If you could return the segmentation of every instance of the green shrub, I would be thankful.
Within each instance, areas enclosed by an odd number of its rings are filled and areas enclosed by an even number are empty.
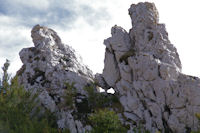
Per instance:
[[[135,128],[132,130],[136,133],[150,133],[150,131],[146,130],[144,126],[141,124],[140,124]],[[156,131],[155,133],[160,133],[160,131]]]
[[[9,86],[9,82],[8,84],[9,78],[8,69],[10,65],[10,61],[9,60],[5,60],[7,61],[5,62],[3,68],[2,66],[3,74],[3,79],[2,84],[4,88],[5,86],[5,88]]]
[[[9,80],[10,76],[9,77],[8,70],[8,69],[10,65],[10,61],[8,60],[7,59],[2,68],[3,72],[2,81],[0,83],[0,93],[2,91],[6,91],[6,90],[9,86],[9,82],[8,84]]]
[[[11,84],[9,81],[9,77],[7,72],[9,65],[9,61],[7,60],[3,68],[2,66],[3,72],[2,81],[0,87],[1,85],[0,96],[0,132],[3,133],[61,133],[61,132],[65,133],[69,133],[69,131],[64,131],[60,130],[57,128],[56,119],[53,113],[52,113],[47,110],[45,110],[42,114],[41,107],[36,103],[38,103],[37,98],[37,94],[31,94],[31,92],[26,91],[23,87],[18,84],[18,79],[16,75],[11,81]]]
[[[76,88],[74,87],[74,83],[70,84],[69,83],[65,83],[66,89],[66,93],[64,99],[65,97],[65,105],[62,105],[65,106],[66,105],[68,107],[71,109],[73,109],[75,104],[75,98],[77,93],[76,92]]]
[[[38,115],[40,109],[36,105],[36,99],[37,95],[31,95],[31,93],[26,91],[19,84],[18,86],[17,77],[15,77],[12,81],[11,85],[8,87],[10,88],[5,91],[7,92],[1,92],[0,99],[0,128],[0,132],[15,133],[57,133],[56,123],[55,122],[55,118],[51,116],[53,116],[53,114],[48,111],[47,111],[41,116]]]
[[[196,113],[195,116],[198,120],[200,123],[200,113]],[[191,131],[191,133],[200,133],[200,129],[196,131]]]
[[[127,132],[125,128],[122,125],[119,119],[117,114],[113,111],[111,111],[107,109],[102,109],[104,110],[95,111],[95,113],[90,116],[89,119],[93,128],[91,132],[92,133],[125,133]]]
[[[91,109],[92,110],[96,110],[109,107],[114,108],[122,109],[121,105],[119,101],[119,100],[115,94],[108,94],[106,95],[102,93],[96,92],[95,89],[96,88],[95,85],[88,85],[90,86],[85,86],[84,89],[88,94],[88,102],[89,106]],[[121,111],[120,109],[119,113]]]
[[[192,131],[189,133],[200,133],[200,130],[196,130],[198,131]]]

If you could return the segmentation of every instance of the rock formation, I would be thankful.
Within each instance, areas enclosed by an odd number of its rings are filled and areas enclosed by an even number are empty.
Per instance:
[[[49,28],[36,25],[31,32],[31,36],[35,47],[26,48],[22,49],[19,54],[23,64],[22,68],[18,71],[17,75],[19,76],[19,82],[24,85],[24,89],[39,93],[39,98],[41,102],[42,106],[48,109],[52,112],[55,112],[58,120],[57,122],[59,128],[69,128],[72,133],[83,133],[89,126],[81,124],[81,121],[74,118],[75,116],[71,113],[76,113],[77,111],[76,105],[72,110],[68,105],[65,104],[66,100],[65,98],[66,94],[66,90],[69,90],[69,85],[74,84],[74,88],[76,88],[77,97],[74,99],[78,102],[75,104],[81,104],[87,96],[87,94],[83,88],[85,86],[89,84],[93,81],[93,75],[91,71],[86,66],[81,63],[80,57],[76,55],[75,51],[70,47],[62,43],[56,32]],[[67,87],[65,83],[69,84]]]
[[[125,31],[122,27],[116,26],[112,27],[111,32],[112,36],[104,41],[106,47],[104,69],[102,74],[97,74],[96,79],[101,87],[106,89],[113,88],[119,95],[120,101],[124,109],[123,115],[127,121],[138,124],[143,124],[145,128],[154,133],[158,131],[165,133],[183,133],[189,132],[192,130],[196,130],[199,126],[198,120],[195,115],[200,113],[200,79],[195,77],[189,76],[181,73],[181,63],[176,49],[170,42],[164,24],[159,24],[159,18],[157,10],[154,4],[146,2],[144,3],[132,4],[129,10],[129,14],[132,21],[132,27],[129,32]]]
[[[164,133],[186,133],[199,128],[199,122],[196,115],[200,113],[200,78],[189,76],[181,73],[181,63],[176,48],[170,42],[164,24],[159,24],[159,18],[157,10],[153,3],[146,2],[131,5],[129,12],[132,22],[132,27],[129,32],[118,26],[114,26],[111,31],[112,36],[104,41],[106,47],[104,68],[102,74],[95,74],[95,80],[98,85],[106,90],[113,87],[124,110],[119,115],[123,123],[130,126],[129,133],[133,133],[134,126],[142,125],[148,130],[153,133],[157,131]],[[75,115],[84,110],[78,109],[78,105],[83,105],[85,100],[87,102],[88,94],[83,88],[88,85],[94,83],[94,77],[91,71],[84,65],[71,47],[62,43],[56,32],[48,28],[37,25],[31,31],[34,47],[22,49],[20,53],[20,57],[23,63],[22,68],[18,71],[19,81],[28,90],[39,93],[39,98],[42,106],[48,109],[56,114],[59,128],[69,128],[72,133],[82,133],[92,128],[79,117]],[[70,90],[70,86],[64,83],[72,84],[71,88],[75,90],[77,94],[74,99],[73,108],[71,108],[67,105],[65,100],[66,90]]]

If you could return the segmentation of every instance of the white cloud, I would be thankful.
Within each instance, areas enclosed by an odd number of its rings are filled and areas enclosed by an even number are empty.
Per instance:
[[[12,3],[19,5],[25,6],[38,9],[40,10],[44,10],[48,8],[50,4],[48,0],[12,0]]]
[[[35,24],[39,23],[50,27],[61,34],[62,38],[64,38],[63,42],[67,43],[77,49],[77,52],[83,55],[84,60],[89,66],[91,65],[95,72],[101,70],[103,66],[103,54],[104,47],[102,44],[103,40],[102,36],[103,32],[96,33],[96,31],[106,24],[106,18],[108,19],[109,14],[106,13],[106,10],[97,9],[91,6],[74,0],[70,1],[63,0],[58,2],[53,0],[50,0],[47,2],[52,4],[50,5],[46,3],[46,7],[47,11],[45,11],[46,15],[40,13],[41,12],[34,8],[36,1],[29,1],[29,2],[22,0],[23,1],[16,0],[12,1],[12,3],[8,0],[6,5],[4,11],[0,12],[0,59],[1,60],[0,65],[2,66],[6,58],[11,59],[11,64],[10,71],[13,73],[17,71],[20,68],[21,62],[18,55],[19,51],[23,48],[33,46],[31,41],[30,34],[31,27]],[[98,60],[90,57],[95,57],[95,54],[99,53],[102,52],[101,57],[98,56]],[[9,7],[13,7],[11,11],[7,11]],[[89,49],[88,48],[92,51],[89,52],[84,52]],[[38,13],[40,14],[32,14],[33,12]],[[98,62],[102,62],[99,66]],[[21,6],[26,7],[21,9]],[[42,8],[40,5],[38,8]],[[70,17],[74,15],[74,18]],[[98,36],[93,36],[96,34]],[[97,41],[102,43],[97,43]]]
[[[18,54],[20,50],[24,47],[30,46],[31,44],[30,32],[29,31],[30,29],[22,25],[18,25],[20,20],[16,19],[13,17],[2,15],[0,15],[0,66],[3,66],[4,62],[5,64],[6,59],[9,59],[11,61],[11,65],[8,71],[14,75],[16,71],[20,68],[21,64],[20,58],[19,58]]]
[[[57,31],[64,43],[71,45],[83,58],[84,62],[95,72],[101,72],[103,68],[104,50],[103,40],[110,37],[110,28],[116,24],[122,27],[128,31],[131,27],[131,21],[128,13],[128,9],[132,3],[136,3],[142,0],[139,0],[95,0],[96,1],[88,0],[24,0],[0,0],[0,67],[4,62],[5,58],[12,60],[11,65],[11,71],[14,72],[20,67],[18,52],[24,47],[33,46],[30,36],[30,31],[33,25],[38,23],[52,28]],[[169,34],[169,38],[173,44],[177,47],[183,66],[183,72],[194,75],[200,75],[200,62],[197,62],[199,55],[199,45],[200,41],[198,38],[200,28],[199,9],[199,4],[198,0],[193,0],[192,2],[182,1],[181,2],[172,0],[165,1],[153,0],[149,0],[155,2],[157,8],[160,14],[160,22],[165,22],[167,30]]]

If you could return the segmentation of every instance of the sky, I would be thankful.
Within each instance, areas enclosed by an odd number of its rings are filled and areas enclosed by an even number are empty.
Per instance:
[[[33,26],[37,24],[49,27],[56,31],[61,38],[63,43],[67,44],[73,47],[79,55],[81,55],[84,63],[95,73],[101,73],[103,69],[105,47],[103,43],[103,40],[111,36],[111,27],[115,25],[115,24],[122,27],[128,31],[131,27],[131,20],[128,14],[128,9],[132,3],[145,2],[142,0],[0,0],[0,65],[2,67],[7,58],[11,61],[11,65],[9,71],[13,76],[22,65],[18,53],[23,48],[32,47],[33,45],[30,32]],[[199,35],[200,27],[200,2],[197,0],[181,0],[183,1],[175,0],[149,0],[149,2],[154,2],[159,12],[160,23],[165,23],[169,36],[170,41],[177,49],[182,63],[183,73],[200,77],[200,33]]]

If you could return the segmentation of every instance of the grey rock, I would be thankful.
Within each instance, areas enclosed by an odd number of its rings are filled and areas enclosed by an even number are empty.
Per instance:
[[[111,87],[105,82],[105,81],[102,74],[97,73],[96,75],[95,73],[95,81],[98,85],[99,86],[107,90]]]
[[[49,28],[37,25],[32,28],[31,35],[34,45],[34,47],[26,48],[22,49],[19,54],[21,59],[23,63],[23,67],[19,70],[17,74],[19,77],[19,82],[23,85],[26,90],[31,90],[32,92],[39,93],[38,97],[41,103],[41,105],[52,112],[55,112],[56,116],[58,119],[57,123],[59,128],[69,128],[72,133],[80,133],[85,132],[85,128],[80,120],[75,120],[72,112],[77,110],[76,106],[71,110],[66,104],[65,106],[66,100],[65,98],[67,87],[64,83],[68,83],[69,85],[74,84],[75,90],[79,95],[78,99],[74,101],[82,102],[81,96],[87,98],[87,92],[83,89],[85,86],[94,82],[94,77],[91,70],[87,69],[89,68],[83,64],[80,57],[76,53],[74,49],[67,45],[62,43],[59,37],[56,32]]]
[[[138,124],[144,123],[143,126],[151,132],[162,131],[162,133],[167,132],[185,133],[188,132],[188,128],[195,130],[199,128],[198,120],[195,116],[196,113],[200,113],[199,103],[200,105],[200,78],[185,75],[181,73],[182,66],[176,49],[170,42],[164,24],[159,24],[158,12],[154,4],[146,2],[144,3],[132,4],[129,10],[129,12],[132,22],[132,27],[128,34],[122,27],[114,26],[111,30],[112,36],[105,40],[104,43],[106,46],[104,67],[103,80],[115,90],[119,94],[119,98],[124,110],[124,122],[128,119],[134,121]],[[130,127],[133,128],[134,124]]]
[[[92,126],[83,124],[82,120],[76,119],[74,114],[78,112],[78,107],[74,104],[81,104],[84,100],[88,98],[88,94],[83,88],[89,85],[95,81],[98,86],[106,90],[113,88],[118,95],[119,100],[123,108],[123,112],[119,113],[120,119],[124,124],[130,125],[130,129],[127,133],[133,133],[134,127],[142,124],[145,128],[151,132],[161,131],[163,133],[186,133],[190,130],[196,130],[200,128],[198,118],[194,116],[200,112],[200,78],[186,75],[181,72],[182,66],[176,48],[170,43],[166,29],[164,24],[159,23],[158,11],[153,3],[146,2],[144,3],[132,4],[129,10],[132,23],[132,29],[128,32],[121,27],[115,25],[111,30],[111,37],[103,41],[106,47],[105,53],[104,68],[102,74],[96,74],[94,77],[90,69],[81,62],[81,59],[70,46],[63,44],[56,32],[51,29],[37,25],[32,30],[31,35],[34,43],[34,47],[26,48],[22,49],[19,54],[23,64],[22,68],[18,71],[19,81],[25,88],[26,90],[30,90],[35,93],[39,93],[39,98],[42,106],[56,113],[58,128],[69,128],[72,133],[82,133],[91,130]],[[67,89],[65,82],[75,85],[76,93],[80,95],[75,98],[75,103],[73,103],[73,109],[69,108],[68,105],[60,106],[66,102],[64,98]],[[104,94],[107,95],[106,91]]]
[[[103,74],[102,75],[107,84],[111,87],[115,87],[114,86],[116,82],[119,78],[119,69],[117,65],[117,63],[113,54],[107,50],[105,57],[105,66],[103,70]]]

